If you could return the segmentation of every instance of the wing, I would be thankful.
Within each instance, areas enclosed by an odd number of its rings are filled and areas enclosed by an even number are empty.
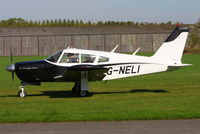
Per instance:
[[[81,72],[84,71],[88,72],[88,81],[97,81],[101,80],[106,76],[105,73],[107,73],[108,70],[109,69],[102,66],[92,65],[88,65],[84,64],[86,65],[78,65],[66,68],[65,69],[63,72],[62,70],[62,75],[60,71],[60,75],[57,76],[62,76],[55,81],[67,81],[72,82],[81,80]]]

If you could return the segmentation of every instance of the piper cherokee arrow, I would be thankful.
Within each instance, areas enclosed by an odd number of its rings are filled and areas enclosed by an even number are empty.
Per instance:
[[[7,67],[6,70],[12,73],[12,80],[14,77],[14,72],[21,81],[20,90],[18,94],[21,98],[27,96],[25,89],[25,85],[41,85],[41,82],[74,82],[74,85],[72,89],[72,93],[76,94],[81,97],[88,96],[89,85],[88,87],[90,81],[96,81],[117,79],[122,78],[142,75],[162,72],[174,70],[184,66],[188,66],[191,64],[182,64],[181,60],[186,42],[188,36],[189,28],[184,28],[176,27],[174,30],[164,42],[154,55],[150,57],[136,55],[139,49],[132,54],[126,54],[114,53],[118,46],[117,46],[110,52],[89,50],[70,48],[65,49],[60,51],[46,59],[38,61],[34,61],[18,62]],[[11,64],[12,62],[12,50],[11,52]]]

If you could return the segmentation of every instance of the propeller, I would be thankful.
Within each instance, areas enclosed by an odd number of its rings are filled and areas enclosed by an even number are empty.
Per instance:
[[[13,55],[11,47],[10,49],[10,59],[12,66],[13,64]],[[12,81],[14,81],[14,71],[11,72]]]
[[[12,81],[14,81],[14,72],[11,72]]]
[[[10,50],[10,57],[11,65],[15,65],[13,63],[13,55],[11,47]],[[12,81],[14,81],[14,69],[11,73]]]
[[[10,47],[10,57],[11,65],[7,66],[6,69],[7,71],[11,72],[11,76],[13,82],[14,81],[14,77],[15,65],[13,63],[13,58],[12,49]]]
[[[12,49],[10,47],[10,58],[11,64],[13,64],[13,60]]]

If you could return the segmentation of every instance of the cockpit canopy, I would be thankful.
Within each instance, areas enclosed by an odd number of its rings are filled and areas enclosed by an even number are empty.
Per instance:
[[[94,63],[98,57],[98,63],[107,62],[109,61],[109,58],[102,56],[98,56],[91,54],[77,53],[73,53],[60,51],[55,54],[46,59],[47,60],[51,62],[58,63],[62,63],[60,64],[65,63]]]

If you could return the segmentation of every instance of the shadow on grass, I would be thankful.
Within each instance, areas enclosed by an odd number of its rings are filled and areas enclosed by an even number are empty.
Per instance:
[[[86,97],[90,97],[96,94],[120,94],[135,93],[168,93],[169,91],[161,89],[149,90],[151,89],[134,89],[129,91],[113,92],[89,92],[88,96]],[[75,98],[78,96],[71,93],[73,92],[69,91],[41,91],[41,94],[31,94],[27,96],[49,96],[49,98]],[[0,97],[17,97],[17,95],[1,95]]]
[[[150,90],[148,89],[134,89],[136,90],[131,90],[131,92],[139,93],[144,92],[158,93],[168,93],[169,91],[161,89]]]

